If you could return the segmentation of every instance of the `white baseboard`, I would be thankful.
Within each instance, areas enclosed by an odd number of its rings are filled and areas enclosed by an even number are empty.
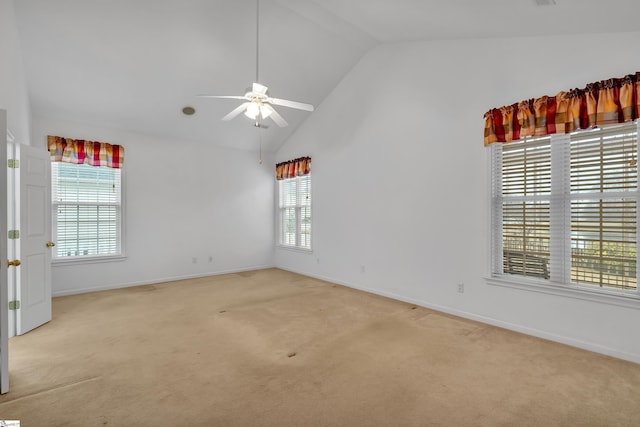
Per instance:
[[[597,353],[636,363],[640,363],[640,355],[621,351],[616,349],[600,345],[596,343],[579,340],[570,337],[559,335],[546,331],[536,329],[469,312],[463,311],[453,308],[432,303],[419,299],[409,298],[404,296],[356,285],[329,277],[325,276],[307,273],[289,267],[279,266],[277,268],[284,270],[355,289],[401,301],[449,314],[521,333]]]
[[[263,265],[261,266],[253,266],[235,269],[212,272],[194,274],[190,275],[167,277],[163,277],[142,281],[106,285],[95,287],[75,289],[70,290],[52,291],[52,297],[58,297],[86,293],[110,290],[161,283],[168,282],[214,276],[252,271],[266,269],[276,267],[272,265]]]

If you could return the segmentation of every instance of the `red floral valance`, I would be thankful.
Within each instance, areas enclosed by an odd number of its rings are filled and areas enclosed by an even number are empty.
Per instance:
[[[124,147],[119,145],[114,145],[107,143],[82,140],[76,140],[55,136],[48,136],[48,148],[52,162],[62,162],[76,164],[86,164],[94,166],[104,166],[112,168],[122,168],[124,153]]]
[[[583,89],[573,89],[567,92],[560,92],[555,96],[544,96],[540,98],[524,100],[514,104],[490,110],[485,114],[484,146],[496,142],[506,142],[515,141],[527,136],[541,136],[558,133],[569,133],[576,130],[635,120],[639,117],[640,105],[640,71],[621,78],[614,78],[589,84]]]
[[[306,175],[310,173],[311,161],[311,157],[304,157],[276,164],[276,180],[281,180],[289,178],[293,178],[297,176],[301,176]]]

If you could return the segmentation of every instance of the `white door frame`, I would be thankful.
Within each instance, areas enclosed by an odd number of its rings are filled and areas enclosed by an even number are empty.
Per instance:
[[[6,110],[0,110],[0,166],[4,169],[0,174],[0,217],[0,317],[0,393],[7,393],[9,389],[8,350],[8,336],[9,332],[8,317],[8,275],[7,256],[8,236],[6,216],[7,214],[7,156],[7,119]]]
[[[16,172],[18,169],[7,167],[7,230],[19,230],[16,221],[16,197],[19,190],[16,186]],[[8,278],[8,302],[17,300],[17,287],[20,270],[19,268],[8,268],[7,274]],[[7,260],[20,259],[19,252],[19,239],[7,239]],[[8,325],[9,329],[8,338],[10,339],[17,335],[16,329],[17,311],[10,309],[8,313]],[[7,132],[7,163],[9,159],[16,159],[16,150],[14,142],[14,138],[10,131]]]

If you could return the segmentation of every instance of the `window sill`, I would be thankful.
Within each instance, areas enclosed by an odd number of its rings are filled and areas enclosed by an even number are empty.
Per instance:
[[[311,249],[302,248],[293,246],[289,246],[285,245],[277,244],[275,249],[281,249],[296,252],[306,253],[309,254],[313,253],[313,250]]]
[[[542,293],[593,302],[613,305],[640,310],[640,294],[636,291],[625,292],[612,290],[600,290],[590,289],[580,285],[575,285],[551,284],[549,282],[535,279],[523,279],[507,276],[485,277],[485,282],[490,285],[510,288],[525,291]]]
[[[52,266],[65,266],[69,265],[90,264],[98,263],[117,262],[125,261],[128,258],[124,255],[116,255],[112,256],[104,256],[84,257],[64,258],[52,259]]]

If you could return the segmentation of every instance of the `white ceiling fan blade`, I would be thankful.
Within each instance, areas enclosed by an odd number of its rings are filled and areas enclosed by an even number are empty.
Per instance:
[[[288,100],[273,98],[269,98],[268,101],[276,105],[307,111],[314,111],[314,106],[312,105]]]
[[[234,118],[246,110],[247,106],[251,103],[245,102],[232,111],[222,118],[223,121],[228,121]]]
[[[268,116],[280,127],[284,127],[288,126],[288,124],[271,105],[264,103],[261,108],[267,109],[271,114]]]
[[[266,95],[267,91],[268,91],[268,87],[265,86],[254,82],[252,86],[252,91],[257,94],[262,95]]]
[[[233,99],[246,99],[245,96],[229,96],[209,95],[197,95],[197,97],[206,98]]]

